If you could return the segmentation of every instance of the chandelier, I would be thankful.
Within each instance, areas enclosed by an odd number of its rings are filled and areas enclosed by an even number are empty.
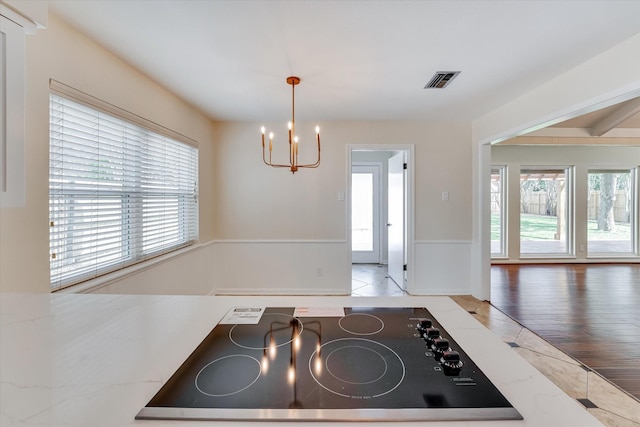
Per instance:
[[[295,86],[300,83],[300,77],[291,76],[286,79],[287,83],[292,86],[292,117],[288,125],[289,157],[289,164],[281,164],[273,163],[272,158],[273,139],[274,135],[272,131],[269,134],[269,157],[268,162],[265,155],[265,128],[261,127],[262,139],[263,162],[269,166],[279,168],[289,168],[293,175],[300,168],[315,168],[319,166],[320,162],[320,142],[319,127],[316,126],[317,159],[315,163],[303,164],[298,164],[299,139],[296,133],[295,120]]]

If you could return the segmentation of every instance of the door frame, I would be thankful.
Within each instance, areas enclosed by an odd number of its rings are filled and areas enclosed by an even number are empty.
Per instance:
[[[414,201],[415,193],[415,144],[347,144],[347,168],[346,178],[347,182],[346,193],[346,232],[348,265],[352,265],[351,217],[351,195],[352,151],[387,151],[404,152],[406,157],[407,169],[405,193],[406,201],[406,220],[405,249],[406,247],[405,258],[407,263],[406,280],[406,290],[410,295],[414,288],[414,279],[415,265],[414,254],[415,238],[414,234],[415,226],[415,205]]]

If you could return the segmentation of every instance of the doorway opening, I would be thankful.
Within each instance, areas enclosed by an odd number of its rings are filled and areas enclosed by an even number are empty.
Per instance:
[[[367,294],[389,295],[389,286],[399,289],[398,295],[406,293],[410,283],[410,245],[408,239],[412,234],[412,208],[411,189],[412,175],[411,170],[413,146],[385,145],[350,145],[348,149],[348,230],[349,254],[352,267],[352,290],[363,290],[362,269],[373,268],[377,269],[376,280],[365,284],[372,289]],[[379,276],[384,269],[384,277]]]

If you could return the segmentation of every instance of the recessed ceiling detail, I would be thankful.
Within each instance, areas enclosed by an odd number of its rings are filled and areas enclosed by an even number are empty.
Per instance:
[[[432,88],[441,89],[445,88],[461,71],[437,71],[427,84],[425,85],[424,89]]]

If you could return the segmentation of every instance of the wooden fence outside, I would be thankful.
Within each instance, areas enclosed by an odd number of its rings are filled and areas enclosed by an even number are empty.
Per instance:
[[[526,213],[537,215],[547,215],[546,207],[547,193],[543,191],[527,193]],[[628,204],[626,191],[617,191],[616,200],[614,206],[614,220],[618,223],[629,223],[630,217],[630,212],[628,208]],[[599,191],[592,191],[588,203],[588,220],[597,220],[597,215],[600,200]],[[493,213],[499,213],[500,210],[497,198],[492,198],[491,208]],[[521,214],[523,211],[523,206],[521,201]]]

